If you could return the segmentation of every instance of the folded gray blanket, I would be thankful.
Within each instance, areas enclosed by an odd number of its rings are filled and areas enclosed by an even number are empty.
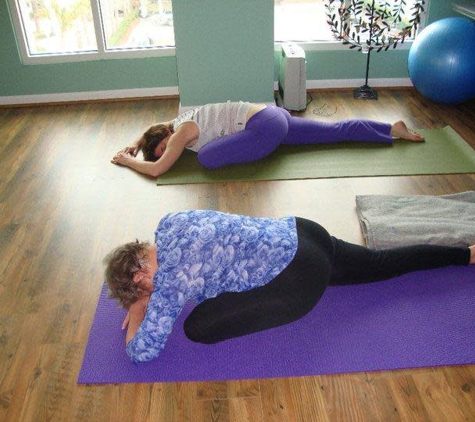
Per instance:
[[[430,244],[456,246],[467,246],[475,244],[475,191],[469,191],[450,195],[432,196],[419,195],[409,196],[373,195],[362,195],[356,196],[356,210],[367,246],[372,249],[381,249],[425,243]]]

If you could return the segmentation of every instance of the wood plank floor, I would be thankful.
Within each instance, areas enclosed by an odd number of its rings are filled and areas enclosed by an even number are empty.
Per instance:
[[[142,421],[211,421],[475,421],[475,366],[443,367],[294,378],[220,382],[99,385],[77,385],[77,378],[103,280],[103,257],[116,245],[137,238],[151,240],[157,222],[166,212],[183,209],[204,208],[262,216],[280,216],[294,214],[319,221],[334,235],[356,243],[363,242],[355,211],[355,194],[446,194],[475,189],[475,174],[398,177],[382,177],[208,184],[185,186],[155,186],[154,181],[108,162],[114,153],[133,139],[149,124],[174,117],[178,109],[178,98],[136,101],[9,108],[0,109],[0,421]],[[332,121],[356,117],[392,121],[402,118],[413,128],[439,128],[450,125],[475,148],[475,102],[453,106],[436,105],[422,98],[412,89],[379,89],[379,101],[353,100],[351,91],[312,92],[313,100],[304,116]]]

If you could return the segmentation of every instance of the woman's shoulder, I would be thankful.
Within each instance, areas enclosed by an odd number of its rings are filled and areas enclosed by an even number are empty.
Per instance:
[[[173,125],[180,124],[190,121],[194,121],[195,119],[196,114],[199,110],[201,108],[192,108],[194,109],[189,109],[184,111],[178,115],[175,119],[171,120]]]

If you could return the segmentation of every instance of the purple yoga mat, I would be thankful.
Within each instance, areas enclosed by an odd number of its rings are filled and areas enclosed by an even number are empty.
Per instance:
[[[184,319],[193,307],[188,305],[182,313],[164,350],[156,360],[138,365],[131,363],[124,351],[125,332],[119,329],[125,313],[108,296],[103,287],[78,380],[79,383],[128,383],[151,382],[206,381],[302,376],[447,365],[475,364],[475,265],[417,272],[387,281],[355,286],[329,287],[313,311],[300,320],[285,326],[212,345],[204,345],[191,342],[185,336],[182,328]]]

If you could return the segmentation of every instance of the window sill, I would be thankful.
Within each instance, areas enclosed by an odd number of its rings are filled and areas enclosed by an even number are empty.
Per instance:
[[[345,51],[349,50],[348,45],[344,45],[340,42],[336,41],[324,41],[302,42],[293,42],[289,41],[288,43],[293,43],[298,45],[305,51]],[[414,40],[408,40],[403,43],[398,45],[397,49],[402,49],[409,50]],[[274,51],[279,52],[281,51],[281,45],[288,42],[274,42]]]
[[[93,51],[89,52],[65,54],[51,54],[30,56],[23,58],[23,65],[34,65],[90,61],[121,59],[126,59],[147,58],[156,57],[175,56],[175,47],[160,47],[158,48],[147,48],[124,50],[111,50],[104,52]]]

